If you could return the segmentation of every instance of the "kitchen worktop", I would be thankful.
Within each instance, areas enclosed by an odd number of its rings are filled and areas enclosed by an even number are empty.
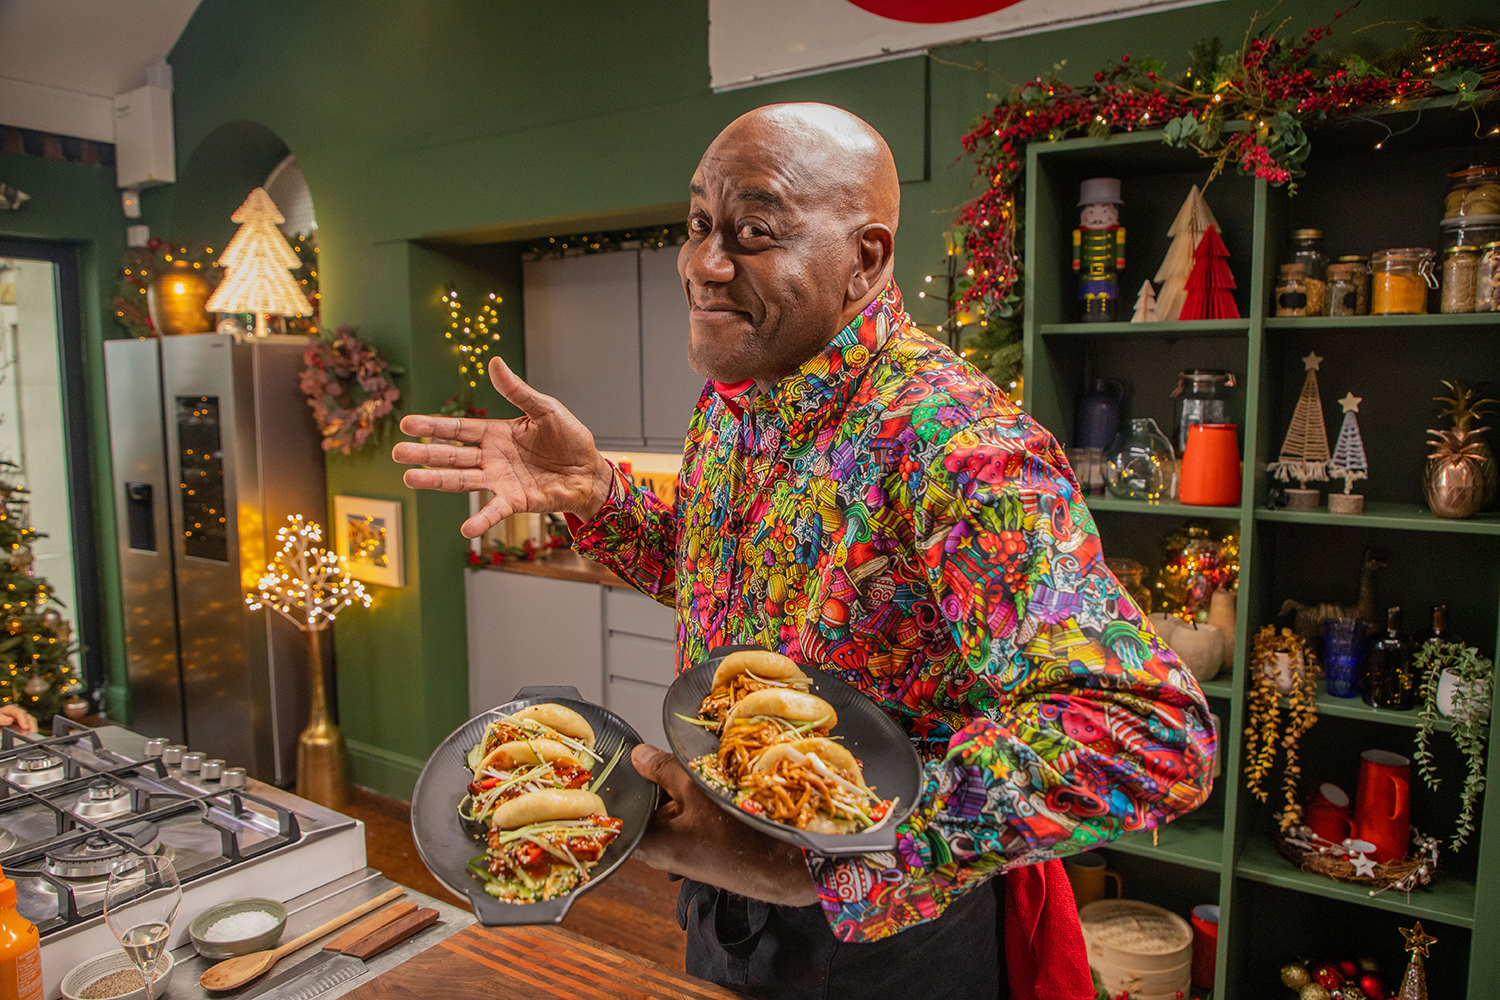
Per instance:
[[[499,564],[489,564],[479,567],[486,570],[596,584],[613,587],[629,587],[629,585],[603,566],[569,549],[558,549],[534,561],[508,560]]]

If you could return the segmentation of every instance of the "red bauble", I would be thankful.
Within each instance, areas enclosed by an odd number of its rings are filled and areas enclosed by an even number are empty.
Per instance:
[[[1347,980],[1355,980],[1359,973],[1359,966],[1354,960],[1346,959],[1338,962],[1337,964],[1340,971]]]
[[[1373,973],[1363,973],[1358,980],[1358,985],[1371,1000],[1386,1000],[1387,996],[1385,985],[1379,976]]]
[[[1316,965],[1312,970],[1313,980],[1330,991],[1344,985],[1344,977],[1337,964],[1333,962],[1324,962]]]

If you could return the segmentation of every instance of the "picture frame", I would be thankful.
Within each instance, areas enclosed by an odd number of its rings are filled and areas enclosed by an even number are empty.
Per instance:
[[[351,577],[366,583],[390,587],[405,586],[402,535],[402,502],[342,495],[334,498],[334,544],[336,553],[347,560]]]

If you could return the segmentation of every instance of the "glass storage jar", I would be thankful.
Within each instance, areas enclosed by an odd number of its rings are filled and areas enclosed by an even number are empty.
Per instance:
[[[1426,248],[1394,248],[1373,253],[1371,260],[1372,281],[1371,314],[1376,315],[1413,314],[1426,314],[1428,289],[1437,289],[1439,283],[1435,273],[1433,252]]]
[[[1110,493],[1119,498],[1150,501],[1169,499],[1175,491],[1176,456],[1171,443],[1151,418],[1131,419],[1128,431],[1123,431],[1105,451],[1103,472],[1106,485]]]
[[[1307,290],[1306,316],[1319,316],[1327,314],[1326,286],[1326,270],[1329,262],[1322,248],[1323,234],[1320,229],[1296,229],[1292,235],[1293,252],[1291,263],[1302,264]]]
[[[1476,278],[1475,312],[1500,312],[1500,241],[1487,243],[1482,249]]]
[[[1360,315],[1358,308],[1362,294],[1362,288],[1354,264],[1330,264],[1328,271],[1328,316],[1351,316]]]
[[[1356,286],[1357,300],[1354,312],[1349,315],[1369,315],[1369,297],[1370,275],[1369,257],[1362,255],[1344,255],[1336,258],[1334,263],[1348,266],[1352,269],[1353,279]]]
[[[1280,268],[1280,274],[1275,291],[1275,315],[1281,317],[1300,317],[1308,315],[1308,306],[1307,285],[1302,264],[1283,264]]]
[[[1440,295],[1440,312],[1445,313],[1465,313],[1474,312],[1479,260],[1479,248],[1471,246],[1455,246],[1444,249],[1442,285]]]
[[[1489,242],[1500,241],[1500,216],[1462,216],[1440,222],[1444,248],[1451,246],[1470,246],[1481,247]]]
[[[1500,168],[1486,164],[1474,164],[1448,174],[1453,186],[1446,198],[1443,218],[1447,220],[1463,216],[1500,216]]]
[[[1178,458],[1184,453],[1189,428],[1195,424],[1230,424],[1229,403],[1229,390],[1238,386],[1235,375],[1228,371],[1193,369],[1179,372],[1179,383],[1169,396],[1176,401],[1174,449]]]

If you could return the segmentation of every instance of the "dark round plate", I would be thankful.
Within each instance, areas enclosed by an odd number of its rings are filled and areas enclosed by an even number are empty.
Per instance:
[[[715,670],[732,649],[716,654],[680,674],[666,693],[663,710],[665,731],[671,750],[700,787],[734,817],[767,834],[822,855],[861,854],[896,850],[896,827],[914,811],[924,782],[920,761],[908,736],[876,703],[850,685],[813,667],[802,667],[812,680],[811,691],[831,704],[839,716],[833,733],[861,762],[866,781],[883,799],[898,799],[889,819],[875,830],[852,834],[815,834],[753,815],[735,806],[730,798],[707,783],[689,763],[693,759],[718,750],[718,735],[683,719],[697,718],[700,705],[711,689]]]
[[[450,891],[469,900],[479,923],[488,927],[560,923],[578,895],[595,887],[617,869],[638,843],[657,804],[658,786],[638,774],[630,761],[630,748],[643,741],[626,721],[599,705],[583,701],[575,687],[523,687],[514,700],[484,713],[461,726],[436,749],[424,768],[413,791],[411,817],[414,842],[425,866]],[[585,882],[565,896],[530,904],[506,903],[487,894],[467,863],[484,852],[484,845],[472,836],[456,811],[472,779],[465,758],[495,718],[544,701],[571,707],[587,720],[595,732],[595,751],[604,758],[593,769],[597,775],[623,743],[627,748],[599,792],[611,816],[623,820],[623,830],[607,848]]]

